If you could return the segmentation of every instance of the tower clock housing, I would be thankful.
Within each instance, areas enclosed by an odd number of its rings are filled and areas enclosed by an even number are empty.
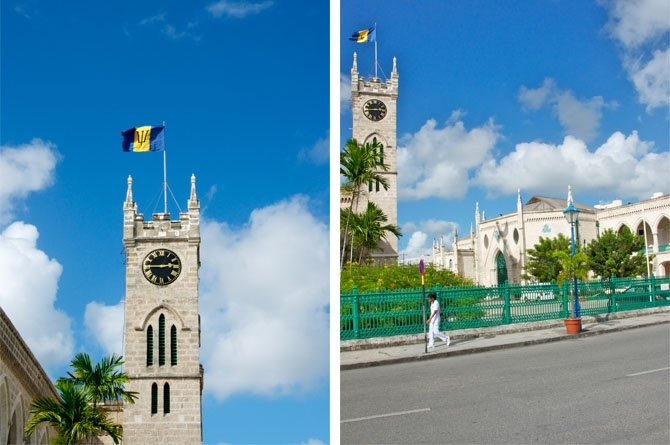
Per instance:
[[[389,224],[397,225],[397,147],[396,143],[397,123],[398,75],[395,57],[390,78],[383,82],[377,76],[366,79],[359,75],[357,64],[357,56],[355,52],[351,73],[351,92],[353,123],[353,137],[360,144],[372,143],[375,139],[381,146],[383,162],[388,165],[388,170],[382,173],[387,180],[390,187],[386,190],[378,183],[369,183],[362,189],[357,211],[365,210],[368,201],[373,202],[382,209],[388,219]],[[383,250],[370,253],[374,258],[382,262],[396,262],[398,255],[398,239],[392,234],[387,234],[387,240],[382,239],[380,246]],[[346,197],[341,200],[341,206],[347,206]]]
[[[191,176],[190,196],[186,212],[180,213],[178,220],[170,220],[170,213],[156,213],[148,222],[137,210],[137,206],[132,197],[132,178],[128,178],[127,196],[123,206],[124,218],[123,239],[126,255],[126,280],[124,346],[125,371],[131,378],[125,389],[138,392],[139,396],[134,405],[125,403],[123,411],[124,444],[197,444],[202,442],[201,398],[203,386],[203,371],[199,359],[200,337],[200,322],[198,308],[198,274],[200,263],[200,207],[195,188],[195,176]]]

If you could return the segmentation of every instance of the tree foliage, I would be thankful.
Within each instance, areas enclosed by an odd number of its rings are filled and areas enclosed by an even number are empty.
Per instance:
[[[379,244],[382,239],[387,239],[388,234],[392,234],[399,238],[402,234],[401,229],[396,225],[392,224],[388,224],[388,218],[380,208],[372,202],[368,202],[365,210],[360,213],[355,213],[348,209],[341,210],[341,222],[344,220],[349,220],[349,227],[352,245],[356,253],[359,263],[361,263],[368,253],[373,251],[380,250]]]
[[[138,393],[124,390],[124,385],[129,379],[127,374],[116,369],[123,365],[122,357],[115,355],[104,357],[100,363],[93,365],[88,354],[80,353],[70,362],[74,372],[68,372],[68,377],[59,378],[55,385],[59,397],[37,397],[30,405],[30,417],[24,430],[28,436],[32,435],[40,423],[47,422],[57,430],[57,436],[53,438],[52,443],[57,445],[76,444],[97,436],[107,434],[117,445],[122,439],[122,426],[108,419],[107,413],[100,403],[123,400],[134,403]]]
[[[421,276],[418,269],[418,265],[386,265],[382,266],[372,265],[363,265],[354,263],[347,265],[340,273],[342,292],[350,292],[355,285],[359,292],[371,290],[391,290],[417,288],[421,287]],[[461,286],[471,284],[449,270],[437,270],[429,265],[425,265],[424,282],[426,288],[432,287],[438,284],[442,286]]]
[[[586,252],[589,258],[589,265],[595,274],[605,279],[612,277],[620,278],[647,275],[647,265],[645,255],[640,252],[645,246],[643,236],[634,236],[625,225],[617,234],[611,229],[606,229],[599,237],[587,245]]]
[[[538,243],[534,245],[534,248],[527,250],[527,261],[524,274],[521,277],[528,280],[534,280],[540,282],[548,282],[557,281],[562,269],[561,259],[554,254],[557,252],[563,252],[570,256],[571,252],[571,240],[564,235],[559,233],[556,238],[546,238],[540,237]]]
[[[361,194],[365,193],[366,185],[370,183],[378,184],[386,190],[390,187],[388,179],[383,173],[388,171],[388,165],[384,163],[381,144],[375,139],[365,144],[361,144],[353,138],[346,141],[344,150],[340,152],[340,174],[344,180],[341,190],[341,194],[350,196],[351,200],[347,209],[342,209],[340,230],[343,235],[341,239],[341,265],[342,267],[348,250],[352,261],[355,250],[360,260],[370,252],[378,249],[378,244],[380,240],[390,233],[400,236],[400,230],[397,226],[386,224],[388,220],[382,210],[375,206],[371,207],[369,202],[364,212],[359,212],[358,206]]]

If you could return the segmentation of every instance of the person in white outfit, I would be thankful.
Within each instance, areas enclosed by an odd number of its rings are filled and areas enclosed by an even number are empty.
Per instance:
[[[434,348],[434,340],[435,336],[439,337],[448,347],[450,343],[450,337],[444,334],[439,331],[440,317],[440,305],[436,298],[436,294],[432,291],[428,296],[430,304],[430,308],[431,314],[429,318],[426,322],[429,326],[429,337],[428,348]]]

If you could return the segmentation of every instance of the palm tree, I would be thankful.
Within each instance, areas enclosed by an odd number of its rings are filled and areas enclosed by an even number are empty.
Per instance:
[[[570,254],[564,251],[555,251],[553,255],[559,262],[561,266],[561,269],[558,275],[557,280],[559,287],[566,280],[574,281],[576,287],[577,285],[577,279],[585,280],[588,276],[589,270],[589,257],[583,252],[577,252],[573,255]],[[573,304],[572,313],[573,319],[575,316],[575,307]]]
[[[104,434],[108,434],[117,445],[122,438],[122,427],[108,419],[105,410],[90,403],[86,389],[69,380],[59,379],[55,386],[59,393],[59,397],[55,400],[50,397],[38,397],[30,405],[30,417],[25,428],[26,435],[30,436],[42,422],[47,422],[57,430],[57,436],[53,438],[52,444],[67,445],[80,443],[90,438]]]
[[[389,187],[388,179],[381,173],[388,170],[388,165],[384,163],[381,151],[381,144],[376,139],[363,145],[358,143],[357,140],[352,138],[346,141],[344,150],[340,154],[340,173],[344,180],[342,191],[351,194],[351,201],[349,204],[349,211],[345,225],[341,261],[341,268],[343,265],[349,226],[349,218],[357,209],[362,187],[369,182],[377,182],[387,191]]]
[[[400,228],[392,224],[387,224],[388,218],[380,208],[372,202],[368,202],[365,211],[359,214],[352,212],[346,208],[341,214],[341,219],[349,218],[351,225],[351,229],[352,247],[358,246],[358,258],[359,264],[366,257],[369,252],[376,250],[381,250],[378,243],[383,239],[387,239],[387,234],[392,234],[399,238],[402,234]]]
[[[57,435],[52,442],[56,444],[75,444],[100,435],[108,434],[116,444],[122,439],[122,426],[110,420],[104,407],[99,405],[109,402],[116,402],[122,399],[132,404],[138,397],[137,392],[124,390],[124,386],[129,380],[129,376],[124,372],[117,369],[124,364],[122,357],[115,354],[103,358],[100,363],[93,365],[88,354],[79,352],[71,362],[72,372],[68,372],[68,377],[59,378],[54,385],[59,392],[59,397],[55,400],[50,397],[38,397],[31,404],[30,411],[31,415],[25,429],[26,434],[30,436],[41,422],[49,422],[57,431]]]
[[[124,363],[121,356],[114,354],[110,356],[103,357],[101,361],[93,366],[89,355],[85,353],[78,353],[70,363],[74,373],[68,372],[69,377],[58,379],[72,381],[74,384],[82,386],[86,389],[88,398],[95,404],[121,400],[122,399],[132,403],[137,399],[137,392],[125,391],[124,386],[129,380],[129,376],[125,372],[118,370]]]

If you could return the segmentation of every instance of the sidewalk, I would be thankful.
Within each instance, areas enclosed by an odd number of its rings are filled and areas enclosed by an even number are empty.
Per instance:
[[[568,336],[562,319],[540,322],[515,324],[488,328],[468,329],[446,332],[450,337],[450,347],[437,338],[434,347],[425,352],[424,333],[419,334],[356,340],[340,341],[340,369],[345,370],[437,358],[523,346],[584,337],[665,323],[670,323],[670,306],[656,308],[613,313],[604,315],[582,317],[582,333]]]

